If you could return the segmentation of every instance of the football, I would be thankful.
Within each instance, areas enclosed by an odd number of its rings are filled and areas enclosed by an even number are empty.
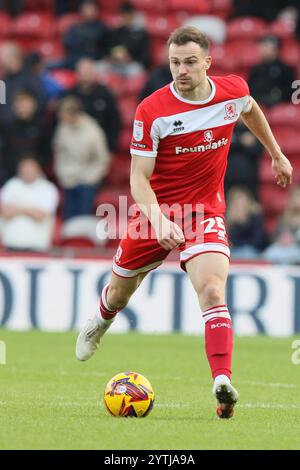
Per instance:
[[[145,417],[149,414],[153,407],[154,401],[154,391],[148,379],[142,375],[136,372],[124,372],[116,375],[107,383],[104,392],[104,403],[107,410],[112,416],[129,417]]]

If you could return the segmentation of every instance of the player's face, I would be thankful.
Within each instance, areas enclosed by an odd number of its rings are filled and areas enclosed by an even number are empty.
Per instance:
[[[206,72],[210,66],[211,62],[211,57],[206,54],[208,53],[197,44],[192,41],[184,45],[180,46],[172,43],[169,48],[169,54],[170,68],[177,90],[183,92],[189,92],[193,90],[202,83],[206,76]]]

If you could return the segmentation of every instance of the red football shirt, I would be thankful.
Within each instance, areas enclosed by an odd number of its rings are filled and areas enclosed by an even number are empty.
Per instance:
[[[156,159],[155,167],[150,182],[160,205],[164,203],[169,205],[178,204],[182,205],[187,204],[204,204],[205,213],[218,214],[223,214],[225,210],[224,189],[224,178],[226,170],[228,154],[234,127],[241,113],[250,110],[251,104],[248,85],[241,77],[233,75],[222,77],[208,77],[212,90],[209,98],[203,101],[192,101],[182,98],[176,91],[172,83],[158,90],[141,102],[136,111],[132,141],[130,150],[131,154]]]

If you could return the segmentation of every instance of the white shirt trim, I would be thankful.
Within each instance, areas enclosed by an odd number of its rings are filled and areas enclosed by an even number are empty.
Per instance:
[[[114,273],[123,277],[127,277],[129,278],[134,277],[141,273],[146,273],[144,272],[150,271],[156,268],[162,264],[162,260],[143,267],[139,268],[135,270],[131,270],[123,268],[117,265],[113,259],[113,271]]]
[[[242,113],[246,113],[245,114],[251,111],[251,110],[253,106],[253,101],[251,96],[250,95],[250,99],[249,103],[246,103],[242,112]]]
[[[157,152],[149,151],[144,151],[138,150],[131,148],[130,149],[130,153],[132,156],[134,155],[147,157],[154,158],[157,156]]]
[[[200,105],[205,104],[209,102],[214,98],[216,91],[216,87],[213,81],[210,77],[207,76],[207,78],[212,88],[212,90],[210,96],[205,100],[199,101],[189,100],[184,98],[180,95],[178,93],[175,89],[174,85],[174,81],[170,83],[170,89],[174,96],[179,100],[183,102],[196,105]]]
[[[187,261],[190,258],[198,254],[206,252],[221,252],[225,254],[226,256],[230,257],[230,249],[225,245],[221,243],[204,243],[202,244],[194,245],[188,248],[180,253],[180,261],[183,262]]]

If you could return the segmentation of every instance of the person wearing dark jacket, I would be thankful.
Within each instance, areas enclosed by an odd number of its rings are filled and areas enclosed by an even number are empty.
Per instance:
[[[4,10],[14,17],[18,16],[22,11],[24,7],[24,0],[0,0],[0,11]]]
[[[56,16],[58,16],[63,15],[67,13],[76,12],[82,3],[82,0],[54,0],[54,11]]]
[[[37,111],[40,116],[42,115],[45,108],[46,101],[46,97],[41,80],[38,76],[33,76],[27,69],[24,64],[24,60],[20,47],[14,43],[8,42],[1,45],[0,50],[0,64],[3,72],[2,79],[5,84],[6,104],[5,106],[0,106],[0,125],[5,126],[9,124],[13,118],[13,114],[12,103],[15,95],[18,91],[26,89],[28,91],[34,96],[37,102]]]
[[[278,14],[287,6],[291,3],[291,0],[241,0],[234,0],[233,5],[233,16],[256,16],[262,18],[268,22],[275,20]]]
[[[77,85],[72,89],[71,89],[69,94],[79,98],[86,113],[95,119],[103,130],[104,130],[110,151],[113,152],[117,149],[119,135],[121,128],[121,120],[115,98],[108,88],[97,81],[97,72],[95,64],[91,59],[81,59],[78,63],[76,68],[77,76]]]
[[[38,156],[40,165],[45,165],[47,152],[46,149],[47,142],[46,133],[46,125],[41,119],[37,111],[38,104],[34,96],[26,90],[20,90],[14,97],[12,107],[13,117],[10,124],[1,128],[2,140],[2,152],[3,164],[2,179],[6,180],[16,174],[16,170],[20,160],[23,158],[24,154],[35,154]]]
[[[227,193],[230,188],[237,185],[242,185],[248,188],[257,200],[258,198],[258,189],[259,177],[258,173],[259,169],[259,164],[263,149],[262,145],[242,122],[239,122],[236,126],[233,135],[232,142],[228,158],[227,170],[225,177],[225,192]]]
[[[155,91],[171,82],[173,80],[171,75],[170,68],[168,64],[163,64],[152,70],[141,92],[139,97],[141,101]]]
[[[227,226],[231,249],[231,254],[232,258],[242,258],[246,259],[259,257],[261,251],[265,246],[267,241],[264,227],[264,223],[259,204],[257,203],[248,189],[242,186],[234,186],[229,192],[227,198]]]
[[[112,47],[123,46],[127,51],[133,61],[138,62],[146,68],[150,66],[151,59],[150,46],[150,40],[149,35],[139,20],[134,6],[129,2],[124,2],[120,8],[120,24],[112,33]]]
[[[66,52],[67,57],[64,65],[73,68],[76,66],[77,61],[84,57],[88,57],[95,60],[100,60],[108,54],[110,45],[110,30],[103,22],[99,20],[99,9],[97,3],[91,0],[85,0],[80,7],[81,21],[70,27],[64,35],[63,42]]]
[[[25,65],[29,73],[33,76],[39,78],[43,87],[45,95],[47,102],[51,100],[55,100],[62,97],[65,93],[65,87],[55,79],[47,69],[42,57],[40,53],[32,51],[28,53],[25,57]]]
[[[295,79],[293,69],[288,65],[280,60],[279,55],[279,39],[275,36],[267,36],[261,40],[261,46],[262,62],[252,68],[250,72],[249,83],[251,94],[259,103],[269,107],[271,107],[281,102],[290,101],[292,92],[292,83]]]

